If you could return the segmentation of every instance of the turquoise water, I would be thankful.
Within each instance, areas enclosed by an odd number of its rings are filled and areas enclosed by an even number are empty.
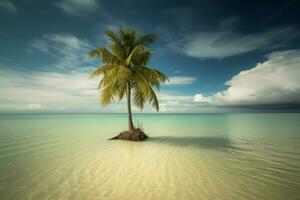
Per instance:
[[[134,121],[138,121],[143,124],[144,129],[151,137],[147,142],[111,141],[107,140],[126,128],[127,124],[127,114],[57,114],[1,114],[0,122],[0,199],[10,200],[27,199],[41,200],[48,199],[186,199],[299,199],[300,193],[300,114],[134,114]]]

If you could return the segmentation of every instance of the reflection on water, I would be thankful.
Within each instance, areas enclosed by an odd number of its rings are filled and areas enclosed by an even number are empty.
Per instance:
[[[159,136],[157,137],[153,137],[149,138],[148,142],[161,143],[161,144],[172,145],[182,147],[197,147],[203,149],[203,148],[224,150],[234,148],[229,138],[225,137],[181,137],[163,136]]]
[[[152,137],[146,142],[107,141],[118,131],[126,128],[126,115],[0,115],[0,197],[5,200],[26,199],[40,200],[47,199],[87,199],[186,199],[239,199],[243,200],[256,199],[276,200],[287,199],[299,199],[300,193],[300,127],[299,123],[300,115],[296,114],[280,114],[276,115],[266,114],[220,114],[216,115],[140,115],[134,117],[144,122],[145,129]]]

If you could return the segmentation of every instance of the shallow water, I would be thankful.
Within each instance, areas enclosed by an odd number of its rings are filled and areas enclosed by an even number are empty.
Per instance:
[[[100,114],[96,115],[88,114],[53,115],[31,114],[8,114],[0,116],[0,199],[15,200],[22,199],[44,200],[75,199],[162,199],[166,200],[171,199],[265,199],[300,199],[300,114],[136,114],[133,120],[143,122],[144,129],[152,138],[145,142],[108,141],[118,132],[127,128],[127,118],[126,114]]]

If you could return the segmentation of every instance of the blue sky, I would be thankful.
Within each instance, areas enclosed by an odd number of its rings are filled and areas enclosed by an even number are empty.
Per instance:
[[[300,100],[300,40],[299,35],[300,3],[296,1],[266,1],[217,1],[201,0],[179,1],[138,1],[130,0],[116,1],[94,0],[57,0],[49,1],[27,0],[0,0],[0,82],[0,112],[122,112],[127,110],[124,101],[105,107],[100,106],[97,101],[99,93],[96,89],[98,80],[88,80],[89,73],[99,65],[98,60],[87,57],[87,52],[94,48],[107,45],[108,41],[104,33],[107,27],[117,29],[120,25],[138,27],[141,33],[154,33],[158,35],[158,39],[153,46],[155,50],[149,65],[162,71],[170,77],[170,82],[161,88],[158,94],[161,112],[223,112],[246,111],[298,111]],[[144,112],[152,112],[151,107],[146,107]]]

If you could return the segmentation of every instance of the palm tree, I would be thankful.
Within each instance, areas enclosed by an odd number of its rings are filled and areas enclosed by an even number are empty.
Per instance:
[[[155,41],[155,35],[149,34],[139,36],[136,29],[130,28],[123,28],[121,27],[118,34],[109,28],[106,33],[110,40],[110,44],[108,48],[103,47],[90,51],[89,54],[92,57],[99,56],[101,64],[96,70],[91,73],[90,78],[94,78],[98,76],[103,76],[99,84],[98,89],[101,89],[100,96],[100,101],[102,105],[106,105],[115,100],[122,100],[126,96],[127,100],[128,118],[128,131],[133,132],[135,129],[132,121],[131,102],[132,92],[133,94],[133,100],[135,105],[142,110],[146,102],[152,103],[152,105],[158,112],[159,108],[158,100],[153,88],[156,87],[159,91],[160,84],[161,84],[168,80],[167,76],[157,70],[147,66],[149,60],[151,55],[151,51],[148,46]]]

